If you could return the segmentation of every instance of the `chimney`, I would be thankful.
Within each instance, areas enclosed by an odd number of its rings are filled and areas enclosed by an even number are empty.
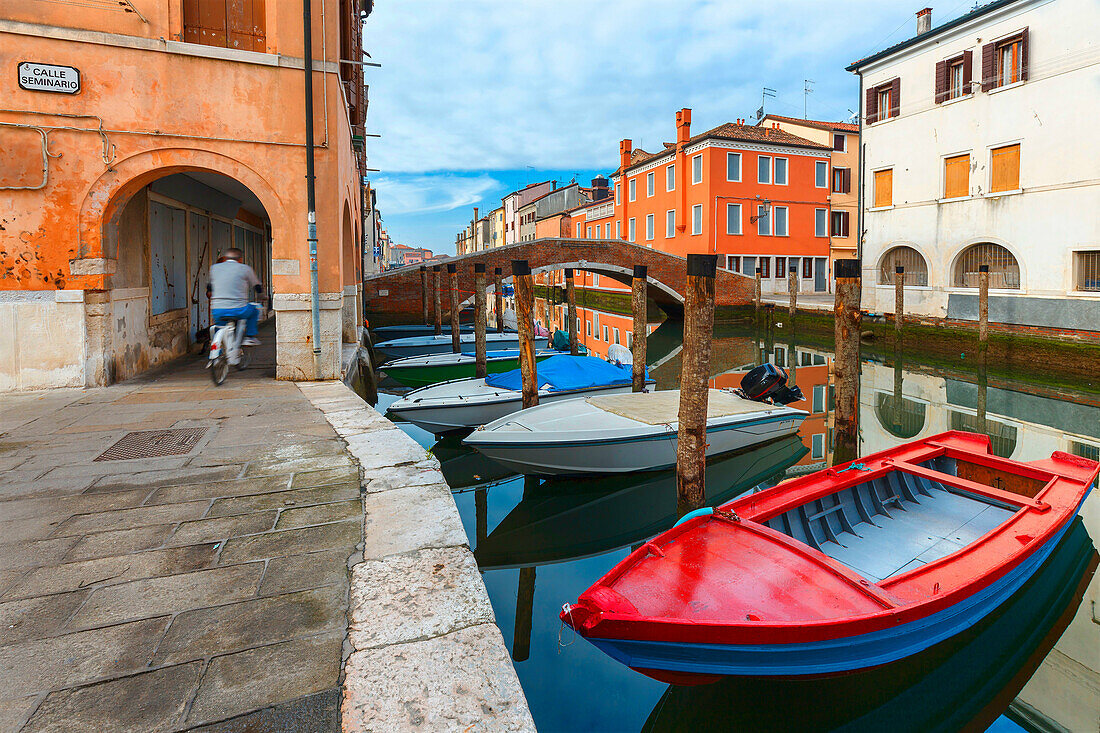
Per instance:
[[[620,169],[625,169],[630,163],[632,148],[632,141],[629,139],[623,139],[620,143]]]
[[[479,219],[479,208],[477,207],[473,207],[473,212],[474,220],[475,224]]]
[[[917,12],[916,16],[917,20],[917,35],[923,34],[931,30],[932,18],[932,8],[927,7]]]
[[[595,202],[608,198],[609,194],[609,182],[607,178],[602,176],[598,176],[593,178],[591,183],[592,187],[592,201]]]
[[[691,108],[684,108],[677,112],[676,118],[677,134],[677,144],[686,143],[690,138]]]

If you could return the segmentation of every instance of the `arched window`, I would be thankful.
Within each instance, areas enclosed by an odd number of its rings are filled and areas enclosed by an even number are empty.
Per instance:
[[[883,256],[879,270],[878,285],[893,285],[896,267],[900,266],[904,268],[906,285],[921,286],[928,286],[928,272],[927,265],[922,255],[912,247],[906,246],[896,246],[887,251]]]
[[[876,396],[876,413],[882,426],[891,434],[902,439],[911,439],[921,432],[925,423],[925,404],[903,397],[898,398],[893,393],[879,392]]]
[[[1017,444],[1017,430],[1015,426],[997,421],[987,419],[984,425],[980,424],[977,416],[955,411],[950,411],[950,423],[951,429],[977,433],[984,433],[989,435],[991,443],[991,451],[996,457],[1009,458],[1014,451]]]
[[[979,287],[979,269],[981,265],[989,265],[989,288],[994,289],[1019,289],[1021,285],[1020,269],[1016,259],[1005,247],[992,243],[980,243],[968,247],[959,257],[955,267],[953,286],[975,288]]]

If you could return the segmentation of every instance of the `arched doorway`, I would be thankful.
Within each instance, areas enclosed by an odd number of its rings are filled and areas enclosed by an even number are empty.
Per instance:
[[[359,280],[355,242],[356,238],[350,206],[345,200],[341,222],[341,261],[343,294],[342,317],[342,339],[344,343],[356,343],[358,339],[358,325],[360,309],[358,284]]]

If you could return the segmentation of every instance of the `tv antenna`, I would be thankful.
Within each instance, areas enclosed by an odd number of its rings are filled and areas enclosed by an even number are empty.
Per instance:
[[[814,80],[806,79],[804,81],[804,119],[808,119],[808,98],[809,94],[813,93],[812,85],[815,84]]]
[[[762,99],[760,108],[757,111],[756,116],[757,122],[763,119],[765,112],[765,100],[769,97],[776,98],[776,90],[766,87],[762,87]]]

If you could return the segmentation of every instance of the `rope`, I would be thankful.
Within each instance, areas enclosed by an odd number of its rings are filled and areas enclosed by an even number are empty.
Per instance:
[[[562,649],[572,645],[575,642],[577,634],[575,629],[571,626],[569,627],[573,633],[572,637],[568,643],[563,643],[562,638],[562,632],[566,626],[564,620],[562,620],[559,627],[557,645],[557,653],[560,654]],[[568,602],[562,605],[562,611],[572,620],[571,611],[572,613],[572,608]]]
[[[864,463],[854,463],[844,469],[836,470],[833,473],[838,474],[853,470],[864,471],[871,471],[872,469],[866,467]]]

